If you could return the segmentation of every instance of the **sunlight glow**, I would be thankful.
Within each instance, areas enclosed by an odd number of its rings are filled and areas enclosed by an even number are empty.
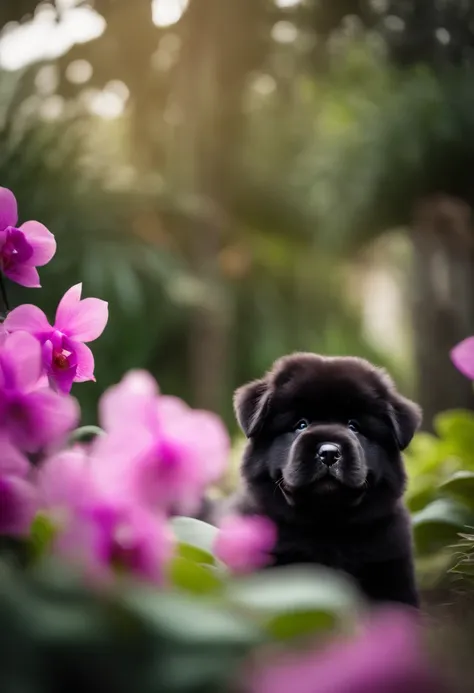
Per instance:
[[[271,35],[274,40],[279,43],[286,44],[291,43],[295,41],[298,35],[298,31],[296,27],[293,23],[286,21],[279,21],[273,26]]]
[[[301,3],[301,0],[275,0],[275,4],[280,8],[288,8],[293,7]]]
[[[54,13],[46,8],[35,15],[34,19],[4,32],[0,39],[0,68],[12,71],[20,69],[38,61],[56,58],[64,54],[76,43],[84,43],[100,36],[104,31],[106,23],[102,16],[91,9],[86,7],[67,9],[62,13],[60,21],[56,22]]]
[[[71,62],[66,69],[66,77],[72,84],[84,84],[91,79],[93,72],[93,66],[86,60],[82,59],[78,59]]]
[[[103,90],[91,89],[85,91],[81,96],[89,112],[104,119],[111,120],[118,118],[123,114],[129,95],[129,91],[126,85],[122,82],[118,80],[113,80],[107,84]]]
[[[179,21],[187,7],[189,0],[152,0],[152,18],[155,25],[162,27],[170,26]]]

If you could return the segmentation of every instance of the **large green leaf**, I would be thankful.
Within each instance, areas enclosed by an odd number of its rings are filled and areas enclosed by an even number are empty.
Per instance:
[[[251,620],[235,613],[225,606],[218,606],[203,600],[198,600],[187,595],[178,595],[166,593],[161,593],[151,590],[143,589],[131,591],[124,596],[124,602],[142,619],[153,627],[158,629],[169,637],[178,641],[204,643],[215,646],[229,644],[243,645],[254,644],[260,641],[262,637],[262,631]]]
[[[439,414],[435,419],[434,426],[440,438],[448,443],[449,449],[452,455],[458,456],[462,461],[463,467],[468,467],[474,465],[474,413],[466,410],[450,410]]]
[[[197,519],[185,517],[176,517],[171,520],[171,527],[178,541],[178,551],[181,556],[189,560],[212,565],[216,563],[213,553],[213,546],[218,532],[217,528],[211,525]]]
[[[326,630],[336,625],[349,626],[361,608],[361,599],[352,584],[336,573],[322,568],[308,567],[277,568],[242,578],[228,585],[226,595],[231,603],[256,617],[274,637],[292,637]]]
[[[449,498],[441,498],[431,503],[422,510],[414,514],[412,518],[416,548],[421,555],[440,550],[455,543],[460,533],[470,529],[474,524],[474,515],[468,508]]]
[[[456,473],[449,479],[440,485],[440,489],[443,493],[460,501],[474,513],[474,472],[464,471],[460,471]]]
[[[223,586],[221,577],[216,568],[210,565],[203,565],[194,560],[190,560],[182,556],[177,555],[172,560],[168,568],[168,576],[174,588],[193,594],[207,594],[220,591]]]

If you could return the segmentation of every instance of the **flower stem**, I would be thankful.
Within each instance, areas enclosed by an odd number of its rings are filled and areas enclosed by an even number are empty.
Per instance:
[[[3,274],[0,271],[0,296],[1,300],[0,311],[0,322],[4,321],[10,309],[6,288]]]

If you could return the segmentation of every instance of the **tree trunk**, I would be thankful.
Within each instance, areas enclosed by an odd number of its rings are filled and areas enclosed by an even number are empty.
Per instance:
[[[228,392],[230,356],[230,335],[233,307],[226,280],[220,268],[220,253],[233,234],[232,201],[242,125],[242,102],[249,63],[253,59],[252,44],[253,22],[251,17],[255,10],[256,0],[242,0],[237,4],[232,0],[191,0],[183,22],[183,43],[174,97],[180,108],[182,120],[176,131],[173,163],[178,187],[185,197],[195,202],[195,210],[188,219],[187,253],[191,270],[202,283],[209,298],[192,309],[189,333],[189,374],[193,395],[193,405],[222,412],[224,408],[223,396]]]
[[[420,200],[414,209],[413,226],[414,265],[413,270],[413,320],[418,399],[424,410],[424,429],[431,429],[433,418],[439,411],[452,408],[474,408],[474,394],[472,384],[455,369],[450,360],[449,352],[459,341],[474,333],[474,237],[472,209],[461,200],[447,195],[437,194]]]

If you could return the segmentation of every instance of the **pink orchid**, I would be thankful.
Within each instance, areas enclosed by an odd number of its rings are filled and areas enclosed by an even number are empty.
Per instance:
[[[100,421],[109,434],[97,441],[97,453],[104,463],[96,466],[94,470],[101,488],[116,493],[128,492],[150,507],[157,507],[166,512],[190,513],[198,507],[206,487],[220,478],[226,463],[229,447],[229,439],[221,420],[212,413],[192,410],[177,398],[159,395],[156,383],[149,374],[139,371],[132,371],[119,384],[105,393],[100,402]]]
[[[145,579],[161,584],[164,578],[164,567],[172,554],[172,537],[163,516],[142,508],[126,495],[105,494],[95,485],[94,467],[107,462],[90,456],[86,448],[77,446],[53,456],[43,464],[38,476],[39,498],[42,510],[55,524],[57,532],[55,547],[60,554],[84,568],[91,577],[101,580],[110,578],[113,569],[124,570]]]
[[[461,342],[451,350],[451,359],[456,368],[465,376],[471,380],[474,380],[474,337],[469,337]]]
[[[33,335],[41,342],[43,349],[43,360],[51,385],[56,389],[67,394],[71,389],[72,383],[94,380],[94,359],[91,351],[84,342],[96,340],[102,333],[108,320],[108,305],[105,301],[94,298],[81,299],[82,284],[77,284],[67,291],[58,305],[54,327],[50,325],[45,314],[38,307],[29,304],[21,305],[10,312],[4,323],[7,332],[26,331]]]
[[[214,552],[217,558],[223,562],[232,572],[240,574],[247,573],[263,567],[271,562],[271,552],[275,545],[277,538],[277,532],[275,526],[268,518],[261,516],[252,516],[242,517],[237,516],[226,518],[222,523],[214,547]]]
[[[0,535],[13,536],[24,536],[28,534],[37,507],[36,500],[36,492],[34,486],[27,478],[30,469],[28,461],[11,443],[5,435],[0,435]]]
[[[17,229],[18,215],[17,202],[12,192],[5,188],[0,188],[0,268],[7,277],[13,281],[26,287],[36,288],[40,286],[39,274],[35,267],[46,265],[52,258],[56,250],[56,242],[54,237],[45,226],[36,221],[28,221]]]
[[[352,640],[335,641],[324,649],[317,647],[306,652],[284,655],[262,666],[255,672],[246,688],[249,693],[331,693],[424,693],[438,693],[449,690],[430,666],[422,646],[417,621],[413,614],[400,609],[378,613],[358,638]]]
[[[19,332],[7,336],[0,348],[0,433],[4,434],[16,447],[27,452],[35,452],[62,439],[77,424],[79,417],[78,405],[74,399],[60,396],[49,389],[38,389],[38,382],[42,372],[42,360],[41,347],[38,341],[27,332]]]

